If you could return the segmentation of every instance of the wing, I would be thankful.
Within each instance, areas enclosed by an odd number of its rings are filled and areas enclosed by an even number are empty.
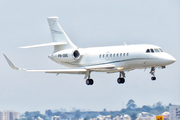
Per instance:
[[[52,73],[61,74],[59,73],[72,74],[85,74],[86,73],[86,69],[82,69],[84,68],[80,69],[62,69],[48,70],[25,70],[28,72],[39,72]]]
[[[12,69],[24,71],[31,72],[40,72],[51,73],[55,73],[59,74],[60,73],[75,74],[85,74],[86,73],[86,69],[80,68],[82,69],[63,69],[49,70],[37,70],[25,69],[16,67],[9,59],[5,54],[3,54],[9,65]]]
[[[30,72],[39,72],[52,73],[56,73],[57,75],[61,73],[70,74],[85,74],[85,79],[89,76],[91,71],[94,71],[99,72],[97,71],[101,72],[104,72],[108,70],[112,69],[116,66],[110,64],[100,65],[88,66],[84,68],[72,69],[63,69],[47,70],[37,70],[25,69],[16,67],[9,59],[5,54],[3,54],[10,67],[13,69],[18,70]]]

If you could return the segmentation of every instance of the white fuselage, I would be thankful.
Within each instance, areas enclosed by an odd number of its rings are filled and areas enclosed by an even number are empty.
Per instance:
[[[69,62],[70,61],[62,61],[58,56],[61,51],[53,53],[54,54],[49,55],[49,58],[58,63],[69,67],[84,67],[98,65],[110,64],[115,66],[115,68],[113,69],[100,70],[100,71],[105,72],[116,72],[120,71],[116,68],[123,68],[123,71],[129,71],[135,69],[147,68],[154,67],[165,66],[174,62],[175,62],[175,58],[170,55],[169,54],[164,52],[159,50],[160,48],[160,47],[153,45],[147,45],[141,44],[143,45],[127,45],[117,46],[101,47],[85,48],[81,48],[77,49],[80,53],[81,56],[78,60]],[[155,51],[153,52],[146,53],[147,49],[152,49]],[[159,51],[159,52],[154,50],[154,49],[158,49]]]
[[[151,80],[156,80],[155,73],[155,68],[160,67],[165,68],[165,66],[174,63],[176,59],[169,54],[165,52],[163,52],[161,48],[157,46],[144,44],[138,45],[129,45],[113,46],[101,47],[83,48],[79,48],[74,44],[72,42],[61,27],[57,21],[59,17],[49,17],[47,18],[49,25],[50,29],[53,41],[54,42],[42,44],[27,46],[20,48],[29,48],[49,46],[54,46],[54,52],[48,56],[52,60],[57,63],[72,68],[70,69],[59,69],[41,70],[25,69],[16,67],[9,59],[4,53],[5,58],[11,68],[17,70],[31,72],[40,72],[60,74],[85,74],[86,84],[89,85],[93,85],[94,81],[90,76],[91,72],[105,72],[110,73],[119,72],[119,77],[117,80],[118,84],[122,84],[125,83],[125,71],[135,70],[133,69],[151,68],[150,73],[152,75]]]

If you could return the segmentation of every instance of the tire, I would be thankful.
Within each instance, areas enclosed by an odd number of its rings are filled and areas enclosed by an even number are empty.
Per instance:
[[[151,77],[151,80],[154,81],[156,80],[156,77]]]
[[[118,78],[117,80],[118,84],[121,84],[121,78]]]
[[[90,79],[90,85],[93,85],[94,82],[93,79]]]
[[[87,85],[90,85],[90,79],[87,79],[86,82]]]

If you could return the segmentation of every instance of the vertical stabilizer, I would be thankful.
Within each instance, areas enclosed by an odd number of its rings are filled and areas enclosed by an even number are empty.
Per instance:
[[[67,44],[65,45],[55,45],[54,48],[54,52],[55,52],[66,49],[77,49],[77,46],[74,45],[66,34],[57,21],[58,19],[58,17],[49,17],[47,18],[49,25],[53,41],[54,42],[67,42]]]

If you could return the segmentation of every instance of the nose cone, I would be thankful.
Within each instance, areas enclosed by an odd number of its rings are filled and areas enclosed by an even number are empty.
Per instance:
[[[168,60],[169,60],[170,64],[174,63],[176,60],[173,56],[170,56]]]
[[[165,58],[165,62],[166,60],[167,64],[171,64],[175,62],[176,60],[174,57],[169,54],[166,54]]]
[[[53,59],[53,55],[51,54],[47,56],[51,59]]]

